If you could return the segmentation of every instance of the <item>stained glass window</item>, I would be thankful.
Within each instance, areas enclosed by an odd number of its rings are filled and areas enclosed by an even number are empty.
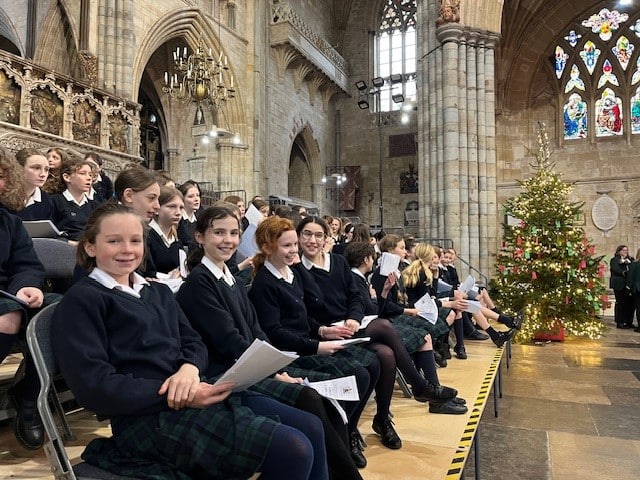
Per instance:
[[[636,10],[631,14],[603,8],[579,18],[558,37],[551,53],[553,57],[552,68],[557,79],[565,140],[578,140],[588,138],[614,138],[624,135],[626,122],[629,134],[640,134],[640,35],[640,12]]]
[[[415,98],[416,92],[417,52],[416,19],[416,0],[387,0],[383,9],[377,33],[377,55],[376,76],[384,78],[385,84],[379,89],[380,111],[398,110],[402,105],[393,101],[392,96],[396,94],[402,94],[406,100]],[[390,81],[393,75],[394,82]]]
[[[631,98],[630,105],[631,132],[634,134],[640,134],[640,87],[635,91],[635,95]]]
[[[565,93],[569,92],[575,88],[584,91],[585,89],[585,85],[583,81],[580,77],[580,72],[578,67],[574,64],[571,69],[570,78],[565,88]]]
[[[623,134],[623,117],[622,100],[616,96],[612,89],[606,87],[595,104],[595,115],[596,137],[602,137],[614,136]]]
[[[586,103],[578,93],[574,93],[569,96],[569,99],[563,108],[564,126],[564,138],[568,140],[575,139],[586,138],[587,134],[587,128],[588,108]]]

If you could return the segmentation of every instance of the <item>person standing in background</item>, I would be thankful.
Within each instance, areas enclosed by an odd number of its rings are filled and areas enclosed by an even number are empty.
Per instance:
[[[610,260],[610,287],[614,292],[616,304],[614,310],[614,316],[617,328],[627,329],[633,327],[633,320],[634,312],[633,299],[627,286],[627,276],[630,266],[634,259],[628,255],[628,246],[624,245],[619,245],[616,249],[614,257]]]

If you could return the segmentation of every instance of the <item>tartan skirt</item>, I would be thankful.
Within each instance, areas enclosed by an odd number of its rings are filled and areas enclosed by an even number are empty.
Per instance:
[[[309,388],[299,384],[289,383],[276,380],[272,378],[265,378],[250,387],[248,390],[259,393],[279,401],[288,405],[294,406],[297,399],[300,393],[304,388]]]
[[[89,463],[116,474],[150,480],[242,479],[251,477],[262,465],[275,428],[279,424],[276,419],[255,415],[249,408],[242,405],[243,396],[258,394],[249,391],[231,395],[226,401],[201,409],[186,408],[176,411],[172,410],[139,417],[119,417],[111,419],[113,438],[103,438],[91,440],[81,457]]]
[[[424,338],[426,334],[430,334],[433,340],[449,331],[449,327],[441,317],[441,311],[445,309],[439,309],[439,315],[435,325],[420,317],[416,317],[407,315],[400,315],[392,318],[391,322],[405,345],[409,352],[413,353],[419,350],[425,342]]]
[[[353,371],[355,367],[366,367],[376,360],[376,354],[373,350],[356,345],[351,345],[331,355],[313,355],[301,356],[284,369],[291,375],[308,377],[310,381],[319,381],[353,375]],[[296,374],[296,369],[300,373]]]

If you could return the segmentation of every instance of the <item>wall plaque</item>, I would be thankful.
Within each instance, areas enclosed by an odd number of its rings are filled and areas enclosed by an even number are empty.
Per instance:
[[[599,229],[603,231],[608,231],[614,228],[619,218],[619,209],[616,202],[611,197],[604,195],[595,201],[592,207],[591,214],[594,225]]]

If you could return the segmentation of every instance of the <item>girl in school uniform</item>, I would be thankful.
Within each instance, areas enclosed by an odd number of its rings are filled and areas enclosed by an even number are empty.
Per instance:
[[[23,209],[19,210],[17,214],[21,219],[30,221],[37,220],[51,220],[52,216],[52,201],[50,196],[42,189],[48,177],[49,169],[49,165],[46,157],[37,150],[32,148],[20,149],[16,154],[16,161],[23,167],[26,191],[26,198]]]
[[[83,454],[85,460],[115,473],[140,478],[175,478],[206,479],[247,478],[257,471],[265,478],[328,479],[326,465],[320,466],[314,462],[315,455],[324,455],[322,425],[313,415],[290,408],[261,395],[248,393],[232,394],[233,383],[214,385],[204,380],[201,374],[208,366],[207,351],[199,336],[192,328],[167,287],[156,282],[147,282],[135,272],[144,256],[145,231],[143,219],[121,204],[106,203],[98,208],[90,218],[78,250],[78,261],[92,273],[71,288],[57,307],[52,320],[52,346],[63,375],[79,402],[102,418],[110,418],[113,438],[92,440]]]
[[[0,295],[0,363],[8,356],[19,335],[24,339],[25,322],[41,307],[57,300],[57,294],[43,294],[44,269],[34,249],[32,240],[23,226],[20,218],[10,212],[20,210],[24,204],[25,193],[22,168],[7,150],[0,148],[0,246],[0,289],[18,298],[21,303],[11,298]],[[36,406],[36,400],[39,390],[38,376],[32,359],[27,349],[23,352],[25,365],[24,375],[20,381],[11,387],[9,395],[15,405],[17,414],[14,420],[14,432],[19,442],[27,449],[37,449],[42,446],[44,439],[44,431]]]
[[[294,351],[301,356],[291,366],[309,371],[327,373],[335,377],[354,375],[358,386],[359,402],[346,402],[345,409],[349,420],[348,425],[350,436],[350,453],[356,465],[361,468],[367,465],[359,449],[351,446],[352,432],[356,432],[359,418],[379,376],[379,363],[375,355],[370,350],[355,346],[344,347],[331,342],[347,336],[350,332],[344,327],[328,327],[321,324],[308,314],[304,300],[305,296],[315,294],[304,289],[314,283],[307,272],[292,266],[299,261],[296,234],[291,220],[273,216],[262,221],[256,232],[256,242],[261,250],[254,259],[255,276],[249,293],[249,297],[255,309],[262,329],[276,347],[286,351]]]
[[[182,211],[184,207],[183,195],[176,189],[172,187],[161,187],[159,200],[159,209],[155,219],[151,220],[149,224],[150,230],[147,242],[149,261],[155,268],[154,272],[147,270],[145,276],[155,276],[158,272],[167,275],[171,278],[181,278],[180,265],[181,252],[184,253],[183,246],[177,235],[177,228],[182,216]]]
[[[138,167],[133,167],[120,172],[114,183],[114,194],[118,202],[130,208],[137,214],[147,223],[151,221],[156,215],[160,207],[159,201],[160,191],[160,187],[156,176],[150,171],[144,168]]]
[[[59,230],[66,232],[69,240],[76,241],[80,238],[90,214],[100,203],[94,200],[90,200],[87,196],[93,182],[92,166],[88,161],[76,159],[69,159],[62,163],[60,170],[61,181],[64,185],[63,193],[52,196],[53,207],[52,220]]]
[[[378,356],[381,366],[381,374],[376,389],[377,414],[374,418],[373,428],[381,437],[382,444],[389,448],[400,448],[401,442],[389,418],[389,410],[395,382],[396,365],[412,388],[415,400],[422,402],[445,402],[456,397],[457,390],[428,382],[418,372],[401,338],[391,322],[384,318],[379,318],[371,322],[364,331],[358,329],[364,316],[364,300],[354,280],[349,266],[343,256],[323,252],[324,241],[330,234],[329,225],[320,217],[307,217],[297,227],[298,238],[302,253],[301,267],[309,271],[315,281],[319,294],[315,303],[312,296],[304,296],[307,307],[317,320],[326,326],[338,321],[344,321],[351,335],[357,333],[372,337],[372,347]]]
[[[62,165],[68,158],[66,152],[62,149],[58,147],[53,147],[47,151],[46,156],[49,166],[48,176],[43,187],[44,191],[51,195],[60,193],[65,189],[61,181],[61,177],[60,172]]]
[[[200,213],[195,229],[195,239],[198,246],[190,252],[188,260],[189,275],[177,294],[176,299],[194,328],[201,335],[209,354],[209,366],[205,373],[209,377],[218,375],[229,369],[255,339],[269,341],[259,325],[256,314],[243,284],[236,281],[225,263],[240,244],[240,223],[233,211],[222,206],[212,206]],[[317,392],[311,388],[300,385],[302,378],[291,377],[285,373],[260,381],[250,389],[287,404],[315,414],[323,422],[330,477],[337,479],[361,479],[346,447],[346,429],[338,413],[329,404],[325,405]]]
[[[201,204],[201,193],[199,185],[194,180],[188,180],[180,185],[178,189],[182,193],[184,200],[184,208],[182,214],[182,218],[178,226],[178,237],[184,246],[192,246],[194,243],[194,234],[197,217],[196,216]]]

